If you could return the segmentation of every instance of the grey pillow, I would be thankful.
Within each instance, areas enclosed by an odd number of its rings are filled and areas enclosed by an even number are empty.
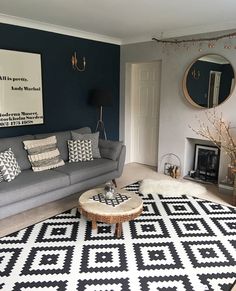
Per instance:
[[[81,134],[74,131],[71,131],[72,139],[75,140],[91,140],[92,146],[92,150],[93,158],[101,158],[101,157],[98,145],[99,136],[99,132],[93,133]]]
[[[123,144],[123,143],[119,141],[115,141],[99,139],[99,147],[102,159],[103,158],[105,158],[110,159],[116,161],[118,158],[120,154]]]
[[[88,134],[93,132],[91,131],[90,127],[83,127],[78,129],[73,129],[73,133],[74,132],[81,134]]]

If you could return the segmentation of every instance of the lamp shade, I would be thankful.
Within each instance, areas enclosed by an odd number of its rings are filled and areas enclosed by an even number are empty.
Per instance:
[[[90,105],[98,107],[103,106],[111,106],[112,104],[112,95],[110,91],[109,90],[105,90],[95,89],[96,90],[92,90],[89,97],[89,103]]]

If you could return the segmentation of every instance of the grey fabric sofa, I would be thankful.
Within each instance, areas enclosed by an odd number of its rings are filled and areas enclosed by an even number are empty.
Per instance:
[[[69,163],[68,159],[67,140],[71,139],[71,131],[67,131],[50,133],[7,138],[0,139],[0,151],[6,150],[7,148],[11,147],[20,166],[22,171],[12,182],[0,182],[0,219],[8,217],[68,196],[75,193],[84,191],[113,179],[117,178],[122,174],[125,158],[126,147],[120,142],[114,142],[102,140],[99,141],[99,149],[101,154],[101,158],[90,161],[74,163]],[[65,165],[57,168],[40,172],[33,172],[23,145],[23,140],[40,139],[53,135],[57,136],[57,144],[62,158],[65,162]],[[77,130],[72,130],[80,133],[91,133],[90,128],[82,128]]]

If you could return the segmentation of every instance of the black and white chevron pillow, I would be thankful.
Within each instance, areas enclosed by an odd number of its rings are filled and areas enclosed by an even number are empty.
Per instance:
[[[8,182],[12,181],[17,176],[21,173],[21,170],[17,162],[13,152],[12,151],[10,147],[9,149],[5,151],[0,153],[0,171],[4,180]]]
[[[0,170],[0,184],[3,180],[4,181],[3,175],[2,174]]]
[[[89,161],[93,160],[92,148],[92,144],[91,140],[78,140],[74,141],[72,140],[68,140],[69,159],[69,162]]]

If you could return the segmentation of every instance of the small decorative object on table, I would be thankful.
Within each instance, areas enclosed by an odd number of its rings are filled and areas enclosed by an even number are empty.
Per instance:
[[[105,198],[108,199],[115,199],[115,197],[116,193],[114,184],[111,182],[107,182],[109,183],[106,183],[104,188],[105,194]]]

